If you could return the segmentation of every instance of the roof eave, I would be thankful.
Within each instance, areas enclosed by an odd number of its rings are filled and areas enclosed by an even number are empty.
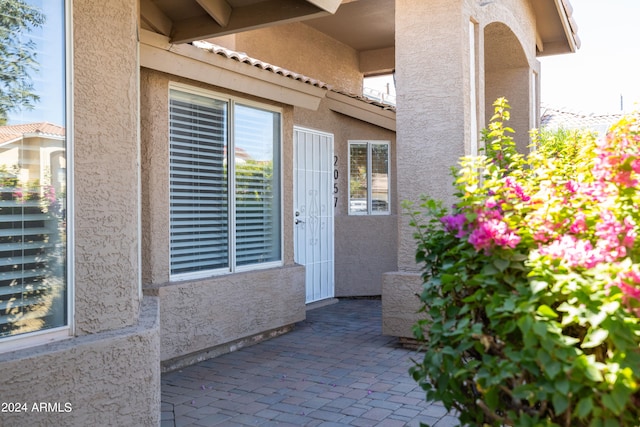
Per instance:
[[[554,0],[563,28],[564,33],[568,43],[570,53],[575,53],[580,46],[580,42],[577,33],[577,26],[572,16],[573,9],[568,0]]]

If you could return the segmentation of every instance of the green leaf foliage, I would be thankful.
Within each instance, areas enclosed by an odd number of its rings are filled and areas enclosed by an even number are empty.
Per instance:
[[[424,196],[419,205],[403,204],[414,228],[417,245],[416,259],[423,267],[422,311],[428,316],[413,327],[417,339],[422,342],[423,356],[411,369],[411,376],[425,389],[427,399],[441,401],[447,409],[457,409],[462,426],[554,426],[571,427],[640,426],[640,237],[640,119],[630,115],[612,128],[605,139],[598,140],[594,134],[566,132],[532,134],[535,148],[526,158],[516,152],[511,129],[503,125],[509,119],[509,105],[502,98],[495,103],[495,115],[484,135],[485,155],[461,159],[459,168],[453,172],[457,203],[450,211],[439,202]]]

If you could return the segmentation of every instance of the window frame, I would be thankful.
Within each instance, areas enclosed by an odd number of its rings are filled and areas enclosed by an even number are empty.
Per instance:
[[[228,229],[228,267],[173,274],[169,267],[169,280],[173,282],[195,280],[244,272],[281,267],[284,265],[284,207],[283,150],[283,108],[251,100],[242,97],[171,81],[168,86],[168,98],[170,102],[172,90],[200,96],[227,103],[227,116],[226,120],[227,132],[226,138],[227,154],[227,165]],[[278,163],[278,184],[280,217],[278,222],[279,228],[279,260],[247,265],[236,265],[236,258],[237,243],[236,234],[236,171],[235,162],[229,162],[230,153],[235,153],[235,139],[234,130],[236,105],[244,106],[279,114],[279,124],[277,130],[279,136],[278,147],[278,153],[274,153],[273,161]],[[171,227],[169,227],[169,249],[169,264],[171,264]],[[171,217],[170,194],[167,203],[169,223],[171,223]],[[167,163],[167,175],[168,183],[171,184],[171,168]],[[167,129],[169,129],[171,121],[170,114],[167,116]]]
[[[348,140],[348,168],[347,172],[348,186],[348,192],[347,209],[348,215],[357,216],[386,216],[391,215],[391,142],[388,140]],[[366,212],[352,212],[351,207],[351,149],[352,145],[367,145],[367,195],[366,199],[367,207]],[[372,208],[373,201],[372,190],[372,183],[373,179],[372,170],[372,145],[386,145],[388,155],[387,160],[387,183],[388,209],[385,211],[374,211]]]
[[[64,207],[66,211],[66,224],[65,235],[66,239],[64,272],[65,276],[66,308],[65,307],[66,325],[15,335],[0,337],[0,354],[32,347],[48,343],[72,338],[75,334],[75,271],[73,267],[75,263],[75,226],[74,195],[75,191],[74,172],[74,109],[73,86],[74,77],[73,48],[73,0],[62,0],[62,15],[63,23],[62,28],[64,41],[62,45],[63,49],[64,89],[64,105],[65,117],[64,121],[65,131],[65,149],[64,153],[66,169],[65,174],[66,196],[66,203]]]

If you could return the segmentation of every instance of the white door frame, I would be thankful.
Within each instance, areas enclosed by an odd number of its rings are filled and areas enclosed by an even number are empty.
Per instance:
[[[293,186],[294,190],[293,204],[294,232],[294,256],[297,263],[305,266],[306,303],[332,298],[335,294],[334,277],[334,219],[333,196],[333,151],[334,139],[333,134],[306,128],[294,126]]]

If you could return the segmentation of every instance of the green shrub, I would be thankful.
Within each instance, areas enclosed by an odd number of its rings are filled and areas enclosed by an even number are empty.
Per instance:
[[[419,207],[407,204],[418,245],[416,260],[424,266],[424,286],[421,298],[426,319],[414,325],[414,335],[423,343],[424,357],[411,368],[412,377],[425,389],[427,400],[442,401],[447,409],[457,409],[461,425],[565,426],[578,427],[640,426],[640,222],[640,121],[634,115],[621,120],[600,140],[593,134],[574,132],[533,136],[535,148],[526,158],[516,152],[511,130],[503,124],[509,117],[508,105],[503,98],[495,102],[495,114],[484,135],[486,155],[463,158],[454,173],[457,202],[450,211],[434,200],[424,197]]]

